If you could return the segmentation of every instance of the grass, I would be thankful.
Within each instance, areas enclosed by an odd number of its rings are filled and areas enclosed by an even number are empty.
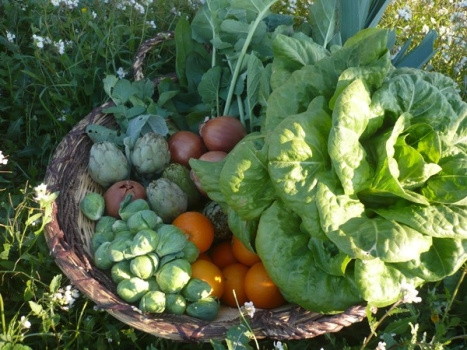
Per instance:
[[[191,15],[199,3],[194,0],[153,1],[81,0],[3,0],[0,5],[0,68],[0,269],[0,349],[114,349],[128,347],[139,349],[213,349],[211,344],[184,344],[153,337],[116,320],[74,289],[50,256],[42,230],[50,216],[50,201],[54,199],[40,186],[51,155],[62,138],[83,116],[106,100],[102,80],[106,74],[132,74],[131,67],[136,50],[142,42],[159,32],[174,29],[178,17]],[[289,349],[358,349],[365,345],[372,350],[384,341],[387,349],[459,349],[467,345],[467,266],[439,283],[428,283],[419,289],[420,303],[401,303],[368,315],[369,319],[336,332],[307,340],[288,341],[281,345]],[[414,45],[420,41],[428,29],[436,29],[439,35],[436,45],[438,51],[426,68],[444,73],[456,81],[463,96],[467,97],[467,5],[465,1],[432,1],[416,0],[408,2],[395,0],[387,10],[380,25],[397,29],[398,47],[412,36]],[[152,77],[173,71],[174,47],[167,45],[149,53],[146,61],[145,74]],[[283,1],[276,10],[295,14],[298,19],[306,15],[306,2]],[[260,349],[274,349],[273,340],[258,340]],[[248,346],[257,347],[252,340]]]

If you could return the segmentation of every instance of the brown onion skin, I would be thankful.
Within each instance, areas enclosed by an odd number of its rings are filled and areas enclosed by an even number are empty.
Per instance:
[[[217,162],[223,160],[227,155],[227,153],[222,151],[209,151],[205,153],[198,159],[201,160],[212,162]],[[200,180],[192,168],[190,171],[190,176],[191,178],[195,184],[198,190],[202,195],[207,196],[207,194],[203,189],[201,185]]]
[[[135,181],[131,180],[124,180],[115,183],[107,189],[104,195],[105,204],[106,208],[106,215],[114,217],[118,219],[120,218],[119,214],[120,204],[125,198],[128,195],[132,195],[132,201],[138,198],[147,199],[146,191],[143,185]]]
[[[227,153],[231,151],[239,141],[246,136],[247,132],[242,123],[237,118],[229,116],[221,116],[207,120],[200,127],[200,134],[206,146],[209,151],[222,151]]]
[[[178,131],[170,136],[168,140],[169,149],[171,154],[171,163],[178,163],[190,168],[189,161],[190,158],[198,159],[201,155],[207,151],[206,147],[201,137],[195,133],[190,131]]]

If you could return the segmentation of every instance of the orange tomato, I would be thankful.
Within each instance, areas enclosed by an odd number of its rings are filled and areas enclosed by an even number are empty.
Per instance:
[[[224,282],[221,270],[213,263],[210,261],[202,259],[197,259],[192,265],[192,278],[197,278],[202,280],[208,283],[212,287],[212,291],[211,295],[215,296],[220,299],[222,297],[224,290]]]
[[[233,236],[232,239],[233,244],[232,245],[233,254],[236,259],[241,263],[245,265],[250,266],[254,265],[256,263],[261,261],[260,257],[254,252],[250,250],[235,236]]]
[[[224,292],[221,298],[221,302],[226,305],[232,307],[236,308],[238,301],[238,306],[242,306],[248,300],[244,289],[245,277],[250,267],[237,262],[238,263],[231,264],[222,269],[222,273],[224,281]]]
[[[238,262],[233,253],[232,244],[231,240],[224,240],[217,243],[212,247],[209,254],[212,262],[216,265],[221,269],[231,264]]]
[[[214,238],[214,227],[208,217],[199,212],[192,211],[188,211],[181,214],[171,223],[178,227],[186,234],[188,239],[194,243],[199,250],[200,253],[204,253],[209,249],[213,242]]]
[[[248,300],[253,302],[254,306],[258,308],[269,309],[278,307],[284,304],[286,301],[278,288],[269,276],[262,262],[258,262],[249,268],[248,272],[245,276],[244,285],[245,292]]]
[[[206,253],[200,253],[197,259],[200,260],[200,259],[205,260],[212,261],[209,255],[205,252]]]

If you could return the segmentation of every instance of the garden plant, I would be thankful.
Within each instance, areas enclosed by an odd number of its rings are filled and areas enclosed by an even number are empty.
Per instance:
[[[408,283],[397,290],[397,296],[375,293],[368,287],[365,296],[379,307],[368,307],[365,320],[335,332],[309,339],[293,340],[256,339],[249,326],[249,319],[255,311],[255,305],[247,302],[237,304],[242,321],[227,332],[225,340],[200,343],[183,343],[155,337],[121,322],[99,308],[72,284],[53,261],[43,232],[51,217],[51,204],[60,193],[51,193],[43,180],[52,154],[58,144],[74,125],[93,109],[111,99],[109,86],[120,81],[133,81],[132,65],[140,45],[157,34],[172,31],[185,32],[198,10],[209,0],[2,0],[0,6],[0,191],[0,349],[117,349],[128,347],[151,350],[161,349],[459,349],[467,347],[467,263],[448,267],[449,273],[440,280],[415,285]],[[386,2],[376,27],[392,29],[390,58],[395,66],[416,62],[424,72],[436,72],[451,79],[459,104],[467,102],[467,2],[463,0],[394,0]],[[183,41],[167,41],[150,51],[145,59],[144,75],[153,79],[176,71],[183,78],[188,79],[178,52]],[[306,23],[317,19],[310,15],[310,7],[321,1],[276,1],[271,8],[272,13],[286,15],[290,22],[307,33]],[[263,107],[261,99],[254,100],[250,110],[242,110],[238,95],[227,93],[222,95],[225,103],[218,115],[235,109],[250,133],[259,127],[251,114]],[[294,296],[294,300],[307,303],[325,312],[336,311],[328,303]],[[359,301],[350,287],[339,294],[341,305]],[[228,54],[220,64],[212,57],[212,67],[223,63],[233,76],[239,76]],[[201,176],[201,181],[219,181],[227,194],[229,178]],[[276,85],[284,83],[294,69],[284,64]],[[206,88],[203,102],[209,99],[212,110],[220,110],[219,98],[212,98]],[[281,226],[277,206],[267,213],[277,219],[276,226]],[[169,107],[160,107],[159,114],[173,112]],[[203,174],[202,165],[192,162],[193,168]],[[355,27],[362,28],[366,18],[361,17]],[[321,190],[332,192],[331,180]],[[374,284],[389,283],[389,279],[374,280]],[[268,128],[280,123],[272,117]],[[424,240],[419,240],[416,247],[423,249]],[[377,45],[378,35],[374,34],[372,44]],[[324,39],[331,53],[331,40]],[[223,54],[222,47],[214,45],[218,53]],[[198,39],[206,33],[198,28]],[[229,200],[228,205],[235,207],[235,199]],[[279,96],[276,103],[287,105]],[[465,179],[461,180],[460,186],[465,191]],[[465,230],[465,223],[458,222],[459,227]],[[200,120],[200,115],[194,114],[192,118]],[[293,221],[292,213],[286,220]]]

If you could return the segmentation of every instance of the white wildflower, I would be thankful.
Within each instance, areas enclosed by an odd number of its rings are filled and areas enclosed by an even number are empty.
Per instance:
[[[284,348],[281,342],[279,341],[273,343],[274,347],[275,350],[284,350]]]
[[[10,42],[14,42],[14,41],[16,37],[16,35],[8,31],[6,32],[7,36],[7,40]]]
[[[151,28],[156,29],[157,27],[157,26],[154,20],[150,20],[152,21],[146,21],[146,24],[150,26]]]
[[[411,19],[412,17],[412,12],[411,8],[407,5],[406,6],[402,8],[397,10],[397,11],[399,18],[401,18],[407,21]]]
[[[128,73],[129,72],[124,71],[122,67],[120,67],[117,71],[116,73],[119,78],[119,79],[123,79]]]
[[[386,350],[386,343],[384,342],[379,342],[376,348],[374,349],[377,350]]]
[[[25,316],[22,316],[20,320],[21,326],[23,328],[27,328],[28,330],[31,326],[31,324]]]
[[[61,38],[58,42],[54,42],[54,45],[55,47],[58,51],[60,55],[63,55],[65,51],[65,44],[63,40]]]
[[[8,163],[8,159],[3,155],[2,151],[0,151],[0,164],[5,165]]]
[[[243,311],[251,317],[253,317],[256,310],[254,306],[253,302],[245,302],[243,306],[241,307]]]
[[[34,190],[36,194],[36,198],[35,196],[34,199],[36,202],[40,202],[42,200],[47,200],[48,198],[47,189],[47,185],[43,183],[41,183],[41,184],[35,187]]]
[[[418,291],[416,290],[414,285],[405,282],[401,284],[402,302],[405,303],[418,303],[422,301],[421,297],[418,297]]]

